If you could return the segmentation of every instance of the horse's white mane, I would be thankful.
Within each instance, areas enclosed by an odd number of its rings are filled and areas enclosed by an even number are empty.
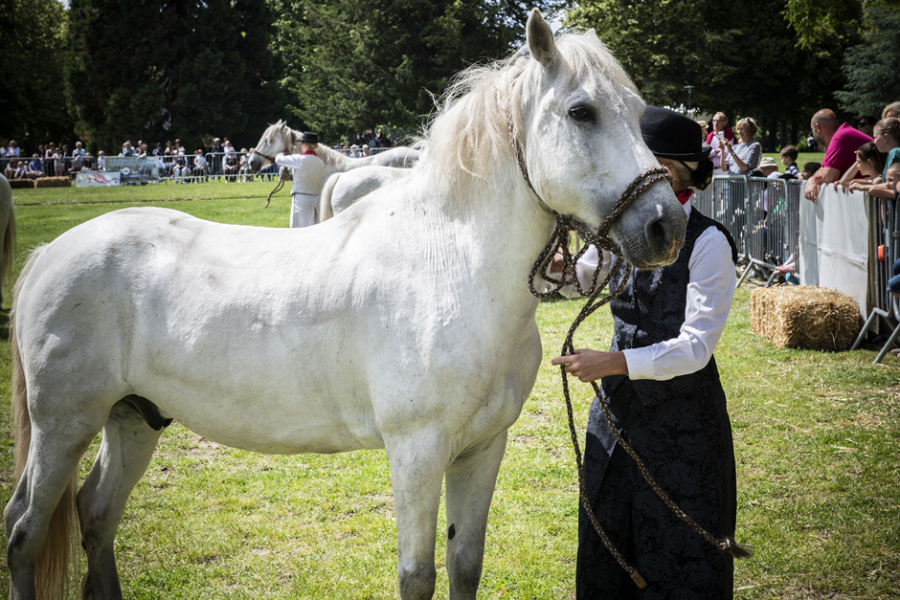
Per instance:
[[[519,139],[524,152],[525,141],[519,133],[524,124],[522,120],[522,96],[525,89],[536,89],[544,83],[543,68],[529,56],[526,46],[508,58],[483,65],[475,65],[461,72],[451,81],[441,99],[424,136],[428,150],[420,164],[433,168],[435,176],[442,176],[459,185],[468,179],[471,185],[481,185],[486,177],[497,174],[486,172],[485,167],[503,164],[518,169],[514,158],[513,136]],[[633,82],[613,55],[592,30],[582,35],[566,34],[555,40],[564,64],[559,70],[572,76],[587,72],[637,92]]]

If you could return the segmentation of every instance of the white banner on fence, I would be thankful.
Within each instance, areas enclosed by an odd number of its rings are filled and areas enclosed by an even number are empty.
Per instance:
[[[119,172],[76,172],[76,187],[94,187],[117,186],[121,184],[121,176]]]
[[[863,193],[848,194],[842,191],[835,191],[831,185],[824,185],[820,191],[819,198],[815,204],[801,197],[800,211],[801,231],[801,280],[803,284],[820,286],[842,292],[856,300],[863,316],[867,315],[868,256],[869,228],[867,203]]]
[[[121,174],[121,180],[123,184],[127,184],[154,181],[159,181],[159,171],[157,157],[147,156],[149,157],[106,157],[106,169],[113,171],[119,171]]]

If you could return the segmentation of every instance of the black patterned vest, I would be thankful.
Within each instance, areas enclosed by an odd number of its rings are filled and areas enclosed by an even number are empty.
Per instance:
[[[720,223],[702,214],[693,206],[687,226],[685,242],[676,261],[669,265],[651,270],[633,270],[631,278],[620,295],[611,302],[611,311],[614,318],[614,336],[610,351],[645,347],[677,337],[684,322],[687,291],[690,276],[689,263],[696,239],[710,227],[715,227],[724,233],[731,247],[733,261],[737,262],[737,249],[732,237]],[[714,357],[707,366],[695,373],[680,376],[667,381],[631,380],[625,375],[604,377],[602,387],[617,417],[624,417],[614,398],[616,389],[621,385],[632,386],[642,405],[652,406],[672,395],[688,389],[701,389],[706,386],[696,380],[708,380],[713,373],[717,374]],[[621,272],[614,275],[609,285],[610,290],[618,286],[622,276]]]

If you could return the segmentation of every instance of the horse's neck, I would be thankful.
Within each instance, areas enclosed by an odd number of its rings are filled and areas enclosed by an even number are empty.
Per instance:
[[[554,224],[554,215],[542,207],[516,170],[505,177],[499,177],[475,186],[466,186],[469,194],[464,199],[454,195],[460,192],[452,187],[439,193],[436,199],[439,209],[433,218],[426,217],[425,227],[436,235],[432,239],[434,243],[443,244],[442,252],[466,251],[478,254],[463,261],[477,272],[467,274],[468,281],[482,281],[505,298],[503,304],[526,302],[529,306],[535,301],[528,289],[527,276],[550,237]],[[458,237],[455,241],[442,234],[441,230],[454,230],[448,234]],[[425,195],[433,195],[437,190],[422,190]],[[463,234],[467,239],[458,239]]]
[[[320,144],[316,150],[316,154],[325,164],[328,175],[338,172],[342,172],[348,169],[350,159],[341,152]]]

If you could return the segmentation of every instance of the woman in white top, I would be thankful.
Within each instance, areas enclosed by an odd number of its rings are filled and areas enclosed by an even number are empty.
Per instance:
[[[316,224],[318,220],[319,197],[325,182],[325,166],[323,161],[317,157],[315,151],[319,142],[317,134],[310,132],[304,132],[301,137],[301,154],[286,155],[280,152],[275,158],[276,164],[281,167],[293,168],[292,198],[292,207],[290,221],[290,228],[305,227]]]

